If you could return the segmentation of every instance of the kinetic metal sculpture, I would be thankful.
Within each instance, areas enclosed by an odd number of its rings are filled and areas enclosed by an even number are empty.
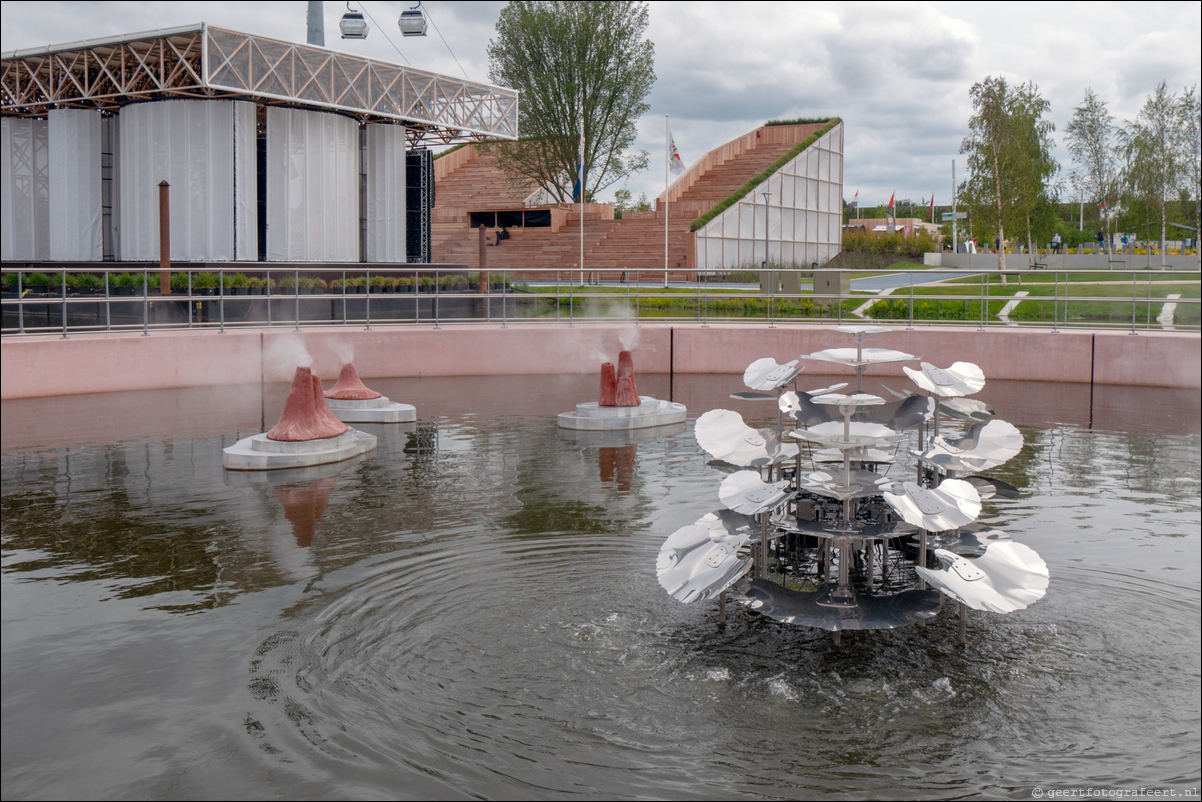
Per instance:
[[[901,400],[890,402],[862,391],[862,374],[875,363],[918,360],[916,356],[888,349],[863,347],[868,335],[889,331],[877,326],[844,326],[835,330],[855,336],[855,347],[823,350],[782,365],[769,358],[753,361],[743,379],[752,392],[733,394],[740,400],[777,400],[779,409],[797,424],[793,430],[753,429],[735,411],[711,410],[697,419],[697,443],[716,460],[710,464],[731,470],[718,491],[723,508],[676,532],[663,545],[656,565],[660,584],[683,603],[717,598],[723,621],[727,596],[779,622],[831,630],[838,644],[842,630],[888,629],[918,623],[937,615],[944,595],[959,603],[961,645],[965,642],[967,608],[1004,613],[1024,608],[1044,595],[1049,582],[1047,566],[1032,549],[1014,542],[998,530],[976,523],[984,499],[1016,497],[1018,490],[1002,480],[972,474],[997,467],[1018,454],[1024,442],[1016,427],[997,419],[988,404],[964,398],[985,386],[984,374],[975,364],[958,362],[944,369],[922,362],[920,370],[902,368],[925,394],[888,391]],[[843,384],[806,392],[796,389],[799,359],[846,365],[857,373],[857,392],[842,395]],[[801,447],[787,440],[820,448],[810,454],[810,462],[842,462],[842,467],[803,472]],[[916,482],[888,475],[899,455],[916,461]],[[969,424],[959,438],[939,434],[941,415]],[[917,431],[918,449],[901,451]]]

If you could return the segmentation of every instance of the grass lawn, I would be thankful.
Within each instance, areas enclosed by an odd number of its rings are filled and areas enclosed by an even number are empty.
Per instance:
[[[1011,321],[1045,323],[1130,323],[1132,317],[1131,284],[1070,284],[1069,300],[1064,300],[1064,286],[1026,282],[1022,287],[1012,283],[1004,288],[991,285],[987,311],[989,320],[996,323],[998,314],[1017,291],[1027,291],[1029,300],[1021,300],[1009,313]],[[916,287],[913,315],[915,320],[980,320],[982,301],[972,286]],[[1177,294],[1183,299],[1199,299],[1202,288],[1197,282],[1186,283],[1142,284],[1136,286],[1135,317],[1136,325],[1153,322],[1161,312],[1167,294]],[[910,319],[910,303],[908,298],[888,298],[875,305],[867,314],[877,319]],[[1178,325],[1199,325],[1199,305],[1186,303],[1177,305],[1173,321]],[[1105,301],[1093,299],[1111,298],[1115,300]]]

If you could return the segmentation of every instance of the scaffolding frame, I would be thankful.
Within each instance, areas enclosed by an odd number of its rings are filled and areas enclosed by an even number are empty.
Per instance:
[[[94,108],[113,113],[131,102],[171,98],[238,99],[348,114],[364,122],[403,124],[410,145],[518,138],[518,91],[321,48],[200,24],[3,53],[1,112],[7,116],[42,117],[52,108]]]

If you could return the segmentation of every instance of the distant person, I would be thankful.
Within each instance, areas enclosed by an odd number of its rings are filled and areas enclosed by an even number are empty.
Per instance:
[[[1062,246],[1062,240],[1060,234],[1057,232],[1054,236],[1052,242],[1053,254],[1060,254]]]
[[[1123,234],[1121,238],[1121,242],[1124,255],[1128,250],[1129,239],[1127,234]]]
[[[506,227],[502,227],[500,231],[497,234],[497,244],[499,245],[501,241],[509,239],[510,235]]]
[[[1099,229],[1096,235],[1097,246],[1100,253],[1105,253],[1105,237],[1103,231]]]

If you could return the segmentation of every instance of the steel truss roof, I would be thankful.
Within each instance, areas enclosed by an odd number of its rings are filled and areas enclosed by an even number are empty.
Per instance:
[[[426,140],[445,142],[486,139],[516,139],[518,135],[518,93],[514,90],[451,77],[309,45],[288,42],[201,24],[3,53],[1,113],[14,116],[42,116],[55,107],[96,108],[111,111],[140,100],[171,98],[232,98],[341,112],[366,121],[403,123],[413,144]]]

